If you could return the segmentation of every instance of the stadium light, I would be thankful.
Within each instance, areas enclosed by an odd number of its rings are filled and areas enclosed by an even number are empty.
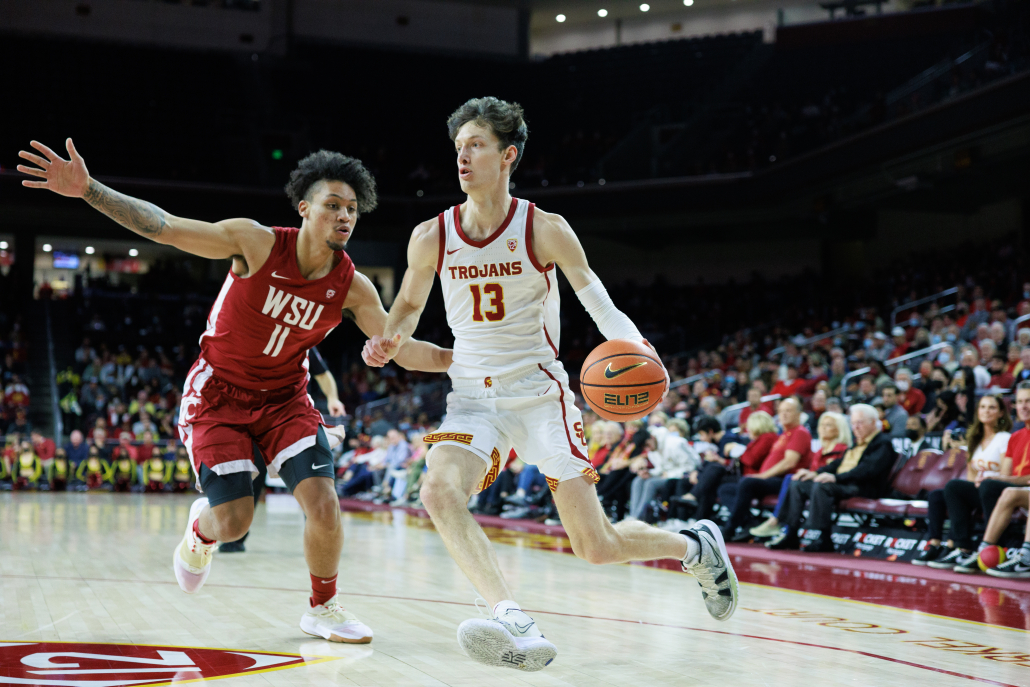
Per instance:
[[[683,4],[688,7],[692,6],[694,4],[694,0],[683,0]]]
[[[556,21],[559,23],[563,23],[566,19],[566,16],[563,14],[558,14],[556,17]]]
[[[6,250],[8,247],[8,242],[4,241],[0,241],[0,250]]]
[[[51,244],[44,244],[41,249],[45,252],[51,252],[52,248]]]
[[[132,257],[137,257],[139,254],[138,250],[134,248],[133,248],[128,251],[129,256]]]
[[[599,17],[603,18],[607,16],[608,12],[606,9],[599,9],[597,13]]]
[[[91,255],[95,253],[95,249],[91,246],[87,246],[85,249],[85,253],[89,255]]]
[[[649,11],[650,7],[648,4],[645,3],[640,5],[639,9],[641,10],[639,11],[645,12]]]

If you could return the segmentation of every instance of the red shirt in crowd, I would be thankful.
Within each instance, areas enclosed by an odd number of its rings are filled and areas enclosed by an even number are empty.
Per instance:
[[[1015,384],[1013,376],[1007,372],[1003,372],[1000,374],[996,374],[991,377],[990,386],[1005,389],[1011,389]]]
[[[926,395],[920,390],[915,388],[911,388],[902,393],[899,399],[900,404],[909,416],[921,413],[925,405],[926,399]]]
[[[795,451],[803,458],[786,474],[791,474],[802,467],[803,459],[811,453],[811,435],[805,427],[799,425],[778,436],[772,448],[761,465],[760,473],[769,470],[784,458],[786,451],[791,450]]]
[[[838,443],[825,453],[820,449],[812,451],[809,457],[807,469],[811,471],[815,471],[843,455],[847,451],[848,447],[842,443]]]
[[[805,380],[798,378],[791,380],[781,380],[776,382],[771,391],[771,394],[779,394],[781,397],[786,398],[794,394],[799,392]]]
[[[752,409],[749,405],[742,410],[738,418],[738,427],[746,428],[747,419],[756,409]],[[771,400],[766,402],[761,403],[758,409],[767,413],[773,417],[775,413]]]
[[[34,450],[41,461],[46,461],[54,457],[56,450],[55,442],[51,439],[47,438],[43,438],[40,442],[34,444]]]
[[[1012,476],[1024,476],[1030,474],[1030,428],[1025,427],[1013,433],[1012,433],[1009,440],[1006,451],[1006,456],[1012,460]]]
[[[747,446],[744,452],[739,458],[742,469],[742,475],[747,476],[759,472],[759,464],[761,466],[779,437],[773,432],[768,432],[752,440]]]

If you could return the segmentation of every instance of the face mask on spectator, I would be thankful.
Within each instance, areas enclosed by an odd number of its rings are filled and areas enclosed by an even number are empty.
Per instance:
[[[871,348],[873,345],[873,339],[871,338],[866,338],[864,341],[864,347],[867,348]]]
[[[938,362],[943,365],[950,361],[950,355],[945,352],[941,352],[938,357]]]
[[[906,437],[912,441],[916,441],[919,439],[919,435],[918,430],[912,429],[906,429]]]
[[[1023,293],[1023,297],[1026,298],[1030,298],[1030,291],[1024,290]]]
[[[933,334],[930,338],[930,342],[932,345],[936,345],[942,341],[942,337],[938,334]]]
[[[896,385],[899,391],[906,392],[910,387],[910,383],[907,381],[896,381]]]
[[[909,321],[909,325],[912,327],[918,327],[919,325],[919,319],[915,317],[911,317]]]
[[[957,337],[954,333],[948,333],[945,338],[949,342],[955,342]]]

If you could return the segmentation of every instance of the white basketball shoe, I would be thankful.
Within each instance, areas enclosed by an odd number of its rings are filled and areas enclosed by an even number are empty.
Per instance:
[[[184,537],[173,554],[173,569],[180,588],[185,592],[192,594],[197,592],[204,584],[210,572],[212,555],[218,543],[206,544],[197,537],[194,531],[194,525],[203,509],[208,503],[208,498],[198,498],[191,507]]]
[[[458,628],[458,642],[465,654],[474,660],[487,665],[513,668],[526,671],[538,671],[551,663],[558,653],[555,645],[545,639],[532,618],[519,609],[510,609],[493,619],[477,618],[464,621]]]
[[[305,613],[300,622],[300,629],[307,634],[335,642],[358,644],[365,644],[372,641],[373,633],[369,627],[357,619],[354,614],[343,609],[335,597],[324,604],[313,607]]]

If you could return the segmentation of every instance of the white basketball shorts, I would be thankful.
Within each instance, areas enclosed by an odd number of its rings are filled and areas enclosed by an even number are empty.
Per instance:
[[[437,431],[424,437],[425,442],[432,445],[427,460],[437,445],[453,445],[466,449],[482,458],[488,465],[487,474],[479,484],[478,492],[491,485],[506,462],[512,447],[520,459],[539,468],[553,492],[561,481],[586,476],[596,482],[599,478],[586,457],[587,448],[581,413],[574,403],[574,394],[569,390],[567,374],[559,361],[545,364],[528,365],[496,377],[453,379],[453,391],[448,394],[446,418]]]

